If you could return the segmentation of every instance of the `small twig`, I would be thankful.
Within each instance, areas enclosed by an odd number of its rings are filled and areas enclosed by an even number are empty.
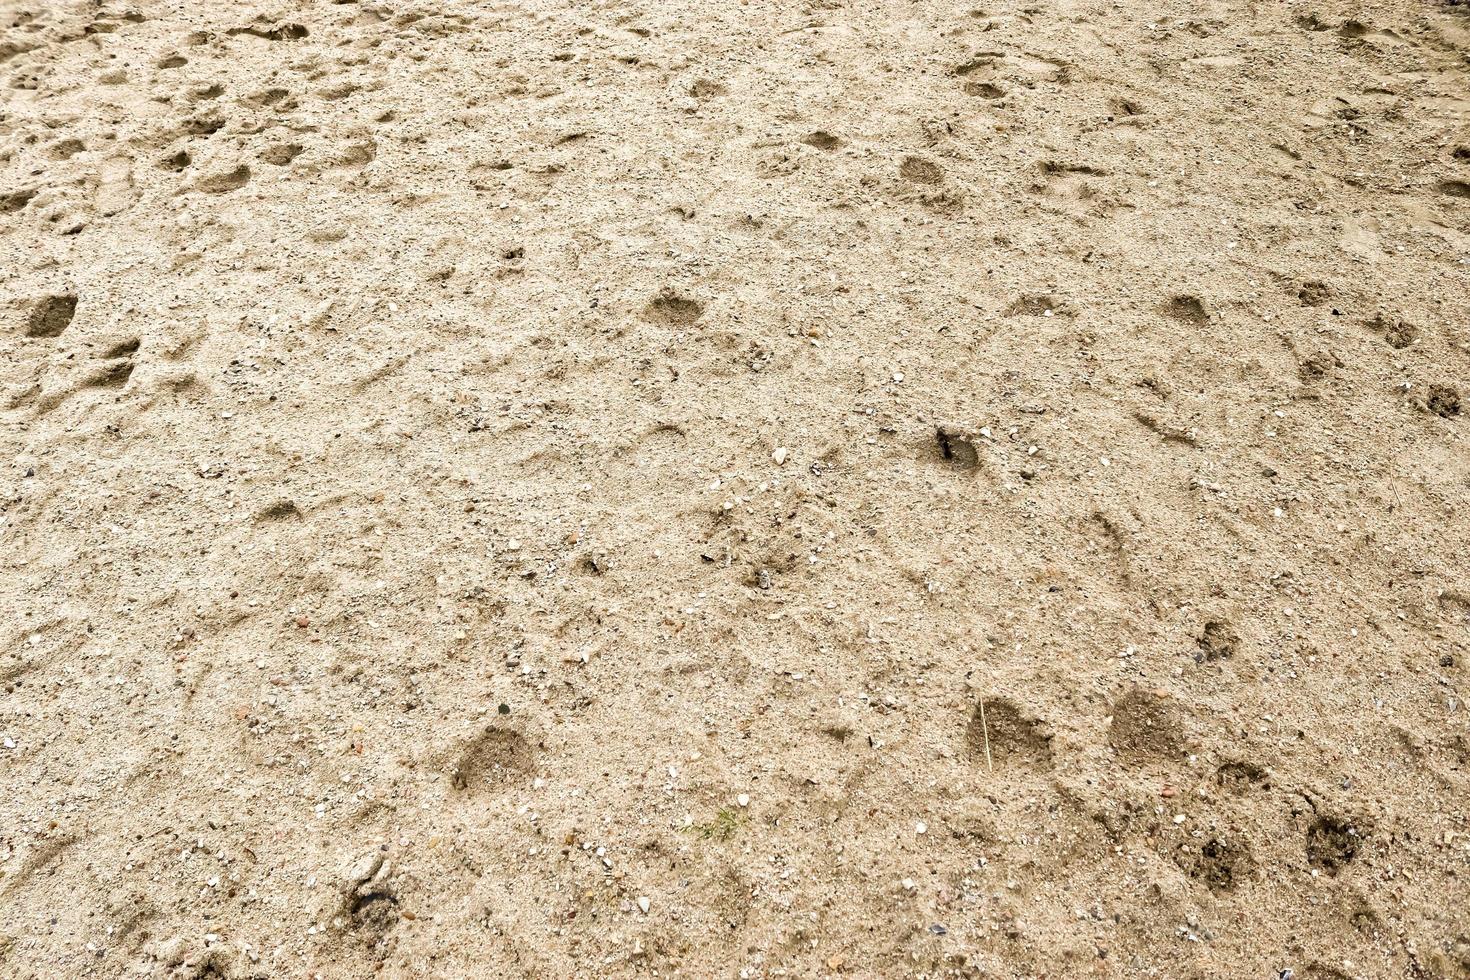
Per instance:
[[[979,705],[980,713],[982,724],[982,731],[988,771],[993,772],[993,763],[988,733],[988,724],[985,713],[984,702],[982,698]]]

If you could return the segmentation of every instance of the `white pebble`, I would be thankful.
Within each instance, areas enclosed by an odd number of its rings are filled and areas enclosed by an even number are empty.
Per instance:
[[[748,807],[751,798],[746,794],[741,793],[736,799],[737,805],[743,808]]]
[[[787,458],[788,454],[788,450],[784,447],[777,447],[772,454],[773,461],[778,465],[783,465]]]
[[[637,899],[637,904],[640,910],[644,915],[648,914],[651,906],[650,899],[645,896],[639,896]]]

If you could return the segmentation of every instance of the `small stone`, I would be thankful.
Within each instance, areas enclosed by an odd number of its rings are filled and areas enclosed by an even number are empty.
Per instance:
[[[520,550],[521,542],[517,539],[512,538],[507,541],[507,549],[512,552]]]
[[[925,822],[919,821],[915,826],[915,832],[919,835],[923,835],[927,833],[928,828]]]
[[[788,450],[784,447],[777,447],[772,454],[773,461],[778,465],[783,465],[788,456]]]
[[[741,793],[736,800],[738,806],[744,808],[749,806],[750,798],[747,794]]]
[[[640,910],[644,915],[648,915],[651,905],[650,899],[646,896],[639,896],[637,899],[637,904]]]

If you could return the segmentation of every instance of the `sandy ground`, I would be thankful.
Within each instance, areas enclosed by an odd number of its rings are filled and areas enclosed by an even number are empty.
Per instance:
[[[3,977],[1293,977],[1297,980],[1470,976],[1470,736],[1465,698],[1470,581],[1470,10],[1440,0],[1135,3],[759,2],[0,0],[0,968]]]

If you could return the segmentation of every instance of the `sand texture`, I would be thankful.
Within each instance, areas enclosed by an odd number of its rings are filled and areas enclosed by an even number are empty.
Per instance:
[[[1463,978],[1470,975],[1470,245],[1470,6],[1448,0],[961,3],[945,1],[0,0],[0,978],[841,977]]]

